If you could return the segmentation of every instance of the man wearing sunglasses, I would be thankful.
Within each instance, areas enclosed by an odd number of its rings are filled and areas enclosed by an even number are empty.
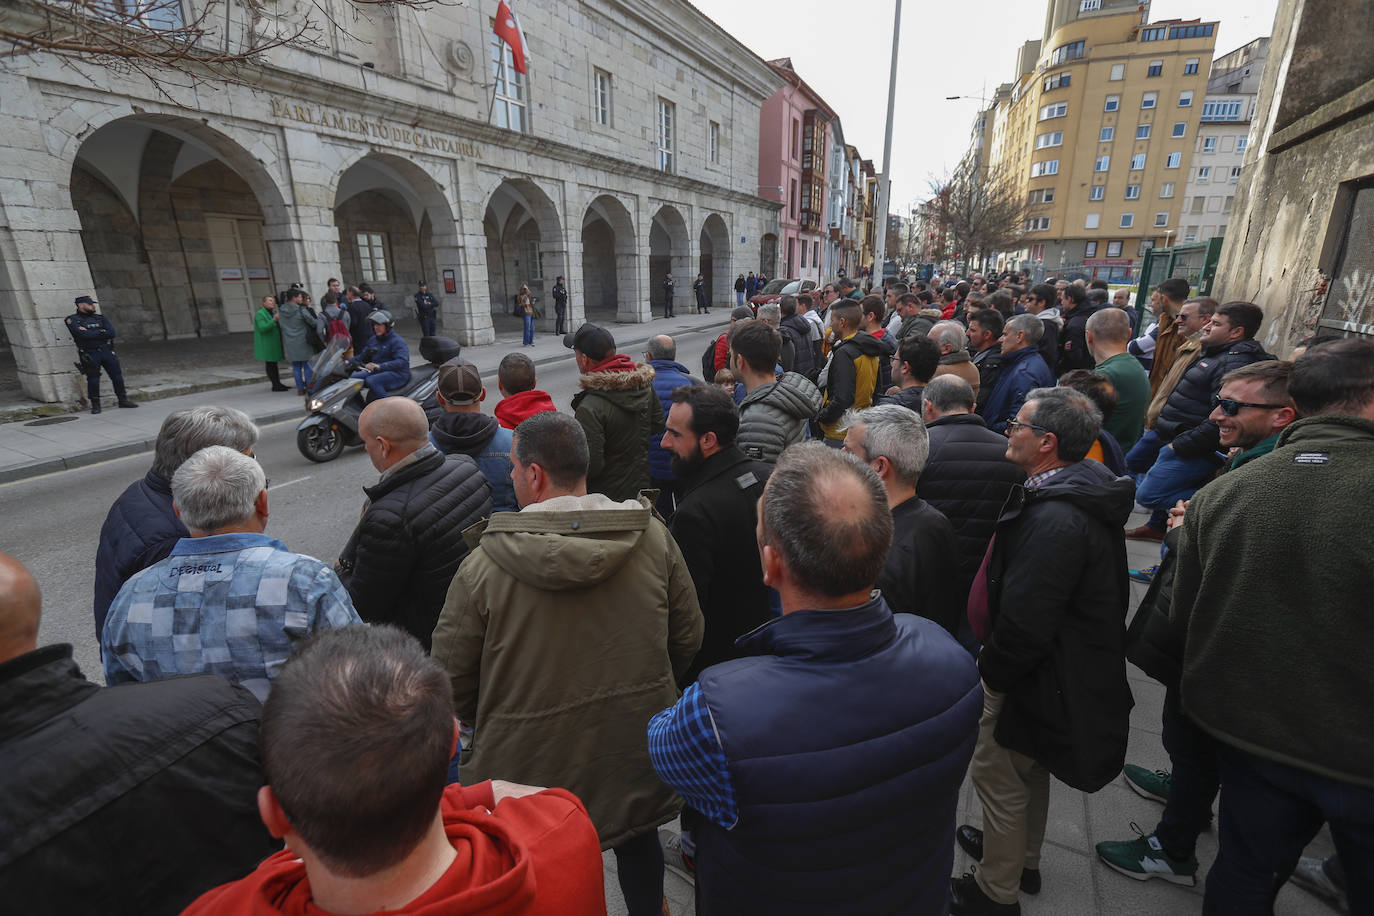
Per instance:
[[[1245,302],[1228,302],[1217,309],[1202,334],[1203,355],[1186,370],[1161,410],[1154,428],[1165,444],[1151,468],[1139,482],[1136,499],[1145,508],[1167,510],[1180,500],[1186,500],[1213,476],[1222,463],[1218,423],[1212,419],[1213,397],[1219,394],[1223,377],[1233,370],[1252,363],[1275,359],[1254,338],[1263,320],[1263,313],[1257,305]],[[1162,540],[1162,531],[1151,539]]]

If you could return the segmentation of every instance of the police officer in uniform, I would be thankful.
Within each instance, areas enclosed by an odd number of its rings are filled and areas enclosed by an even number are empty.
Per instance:
[[[417,318],[421,328],[422,336],[431,337],[436,334],[436,317],[439,306],[439,300],[428,291],[427,283],[421,279],[417,293],[414,297]]]
[[[663,282],[663,287],[665,298],[665,313],[664,318],[670,318],[674,317],[673,300],[675,285],[671,272],[667,273]]]
[[[66,318],[65,323],[78,347],[80,361],[77,366],[86,374],[91,414],[100,414],[101,408],[99,391],[101,367],[109,376],[120,408],[135,408],[139,406],[127,398],[120,363],[113,349],[113,341],[116,335],[115,329],[106,317],[96,313],[97,301],[88,295],[75,298],[76,313]]]

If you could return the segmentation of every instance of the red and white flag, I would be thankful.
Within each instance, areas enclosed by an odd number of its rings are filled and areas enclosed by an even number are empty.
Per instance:
[[[527,57],[525,40],[517,18],[505,0],[500,0],[494,22],[494,33],[511,48],[514,68],[520,74],[526,74]]]

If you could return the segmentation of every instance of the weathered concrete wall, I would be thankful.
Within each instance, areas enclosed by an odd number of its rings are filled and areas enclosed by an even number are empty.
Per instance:
[[[1270,101],[1256,119],[1246,163],[1213,293],[1219,298],[1255,301],[1266,311],[1266,321],[1260,335],[1267,348],[1281,355],[1303,338],[1315,333],[1332,283],[1349,283],[1353,278],[1331,276],[1338,253],[1336,242],[1344,227],[1341,200],[1353,182],[1374,176],[1374,61],[1367,53],[1369,39],[1374,33],[1374,5],[1365,0],[1282,0],[1259,99]],[[1312,61],[1325,61],[1334,71],[1313,86]],[[1354,34],[1361,36],[1359,54],[1343,50]],[[1374,305],[1371,300],[1362,307],[1367,314]]]

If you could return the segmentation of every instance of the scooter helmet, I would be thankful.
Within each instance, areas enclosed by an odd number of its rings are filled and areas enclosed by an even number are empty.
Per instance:
[[[389,329],[394,328],[394,318],[389,312],[383,309],[378,309],[370,313],[367,317],[369,323],[385,325]]]

